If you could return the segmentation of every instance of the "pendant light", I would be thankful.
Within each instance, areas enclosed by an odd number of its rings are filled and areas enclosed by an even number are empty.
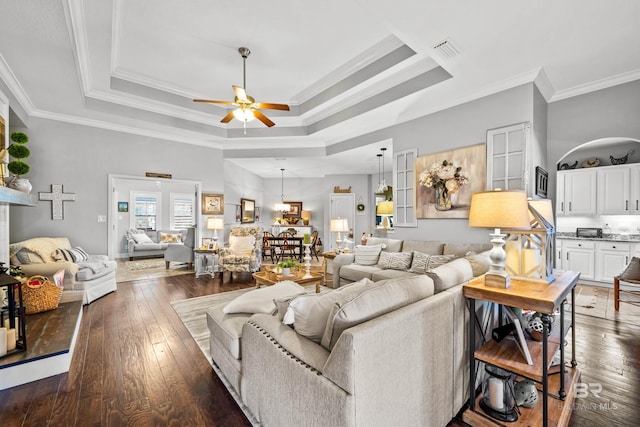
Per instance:
[[[290,205],[285,203],[284,202],[284,190],[283,192],[284,186],[284,168],[281,168],[281,172],[282,176],[281,181],[281,203],[276,203],[274,208],[276,211],[280,211],[284,213],[289,211],[290,209]]]
[[[384,154],[386,150],[387,149],[383,147],[382,149],[381,147],[382,154],[378,154],[379,160],[381,156],[382,158],[382,174],[379,173],[379,182],[378,187],[376,192],[379,193],[386,193],[388,189],[388,187],[386,184],[384,177]]]

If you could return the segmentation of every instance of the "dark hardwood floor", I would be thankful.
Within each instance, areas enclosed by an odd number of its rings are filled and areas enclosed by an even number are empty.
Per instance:
[[[250,276],[222,286],[219,279],[199,278],[186,275],[119,283],[118,290],[84,307],[84,313],[70,372],[6,390],[0,392],[0,426],[245,426],[249,423],[226,390],[169,304],[172,301],[253,286]],[[570,426],[636,426],[640,415],[640,327],[576,314],[577,356],[583,382],[591,387],[587,397],[577,397]],[[453,420],[451,426],[467,426],[462,421]]]

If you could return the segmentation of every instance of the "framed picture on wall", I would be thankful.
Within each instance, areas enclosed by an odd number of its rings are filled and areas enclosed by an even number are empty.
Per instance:
[[[224,196],[221,194],[216,194],[202,193],[202,215],[220,215],[224,213]]]
[[[285,213],[283,213],[283,218],[290,218],[295,217],[300,218],[302,213],[302,202],[298,202],[286,201],[284,203],[289,205],[290,207],[289,211]]]
[[[249,199],[241,198],[241,223],[255,223],[255,200]]]
[[[128,212],[128,202],[118,202],[118,212]]]
[[[547,198],[548,176],[548,172],[538,165],[536,168],[536,178],[535,176],[536,184],[536,189],[535,194],[543,198]]]

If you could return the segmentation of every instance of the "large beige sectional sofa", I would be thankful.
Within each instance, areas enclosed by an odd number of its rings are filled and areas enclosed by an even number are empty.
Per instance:
[[[391,425],[444,426],[457,414],[468,398],[468,352],[467,331],[469,316],[462,291],[462,284],[487,270],[489,262],[460,257],[433,269],[429,274],[412,274],[375,281],[364,278],[332,290],[325,288],[319,296],[309,289],[302,295],[274,299],[273,313],[226,313],[228,300],[207,310],[212,360],[255,421],[265,426],[387,426]],[[485,245],[469,247],[460,245],[458,253],[484,249]],[[438,244],[437,251],[441,255],[446,245]],[[261,292],[268,287],[246,292]]]

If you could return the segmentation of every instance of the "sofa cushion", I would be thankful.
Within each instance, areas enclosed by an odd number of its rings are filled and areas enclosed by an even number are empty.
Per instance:
[[[15,243],[10,244],[9,248],[10,256],[13,256],[22,249],[26,249],[38,255],[44,263],[52,262],[56,261],[53,257],[56,249],[60,248],[69,249],[71,248],[68,238],[54,238],[38,237]]]
[[[36,253],[28,249],[24,248],[16,252],[15,256],[19,262],[21,264],[44,263],[43,259]]]
[[[473,275],[473,277],[476,277],[486,273],[490,269],[491,261],[489,257],[489,251],[478,254],[470,252],[465,255],[465,259],[471,264]]]
[[[374,283],[368,279],[363,279],[355,283],[342,287],[335,291],[327,292],[320,294],[315,293],[300,295],[292,299],[289,303],[286,313],[282,322],[293,326],[297,333],[317,343],[320,343],[325,329],[329,314],[334,303],[342,296],[348,293],[357,293],[360,289]]]
[[[77,263],[83,261],[89,260],[89,254],[80,247],[76,247],[71,249],[58,248],[55,252],[53,258],[58,261],[61,260],[65,261],[69,261]]]
[[[399,252],[403,251],[403,240],[375,237],[370,237],[367,241],[367,245],[370,246],[381,245],[382,250],[392,252]]]
[[[377,267],[384,269],[407,270],[411,267],[412,257],[412,252],[392,252],[382,251],[379,256]]]
[[[473,270],[469,261],[464,258],[457,258],[457,259],[428,271],[427,275],[433,279],[435,291],[437,293],[463,283],[473,278]]]
[[[245,236],[229,236],[229,249],[237,255],[251,255],[253,250],[255,246],[255,237],[252,235]]]
[[[356,264],[350,264],[344,266],[340,268],[340,278],[353,282],[355,282],[365,278],[373,280],[372,275],[382,270],[375,266],[364,266]]]
[[[382,247],[380,243],[376,245],[357,245],[354,250],[355,258],[354,263],[360,265],[371,266],[377,264],[380,252],[382,251]]]
[[[413,257],[410,269],[409,270],[410,272],[418,274],[424,274],[429,271],[441,265],[448,263],[454,259],[454,255],[431,255],[420,252],[413,252]]]
[[[172,243],[182,243],[182,234],[180,233],[169,233],[161,232],[159,233],[160,237],[159,242]]]
[[[207,322],[210,333],[235,359],[241,359],[241,346],[242,328],[252,314],[248,313],[239,313],[225,314],[223,310],[227,303],[222,303],[207,310]]]
[[[349,328],[434,294],[434,282],[427,277],[418,274],[411,277],[386,280],[370,284],[364,288],[355,288],[356,292],[342,292],[331,309],[321,343],[322,347],[332,350],[343,331]]]
[[[439,255],[443,254],[443,249],[445,245],[443,242],[435,241],[406,240],[405,240],[402,246],[403,248],[403,252],[410,252],[415,251],[431,255]]]
[[[371,274],[371,281],[377,282],[382,280],[393,279],[397,279],[407,277],[412,277],[416,275],[416,273],[413,273],[407,270],[381,269]]]
[[[631,281],[640,281],[640,258],[636,257],[632,257],[630,262],[622,273],[619,277],[619,280],[626,281],[630,280]]]
[[[231,313],[264,313],[268,314],[276,312],[273,301],[276,298],[281,298],[289,296],[298,295],[305,293],[305,288],[292,281],[282,281],[273,285],[250,291],[239,296],[230,302],[224,307],[223,312],[228,314]]]
[[[152,239],[145,233],[140,233],[138,234],[131,234],[131,238],[135,241],[135,243],[139,244],[154,243]]]
[[[478,253],[491,249],[492,245],[489,243],[445,243],[444,248],[442,253],[445,255],[453,255],[456,257],[462,257],[470,251]]]

